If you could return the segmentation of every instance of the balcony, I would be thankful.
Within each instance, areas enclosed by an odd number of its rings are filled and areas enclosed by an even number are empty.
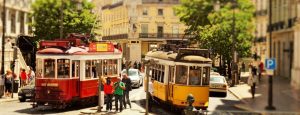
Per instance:
[[[257,16],[266,16],[268,12],[268,10],[266,9],[262,10],[264,9],[256,11],[254,15]]]
[[[150,38],[155,39],[162,39],[169,40],[184,39],[188,39],[194,37],[193,35],[178,34],[168,33],[140,33],[139,36],[139,38],[142,38],[149,39],[147,38],[152,39]]]
[[[142,4],[180,4],[180,0],[142,0]]]
[[[256,43],[266,42],[266,37],[256,37],[254,41]]]
[[[112,40],[123,39],[127,39],[128,38],[128,34],[118,34],[118,35],[104,36],[103,35],[102,40]]]

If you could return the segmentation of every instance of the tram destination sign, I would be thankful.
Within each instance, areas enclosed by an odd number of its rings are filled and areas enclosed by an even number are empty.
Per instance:
[[[89,47],[89,51],[94,52],[113,52],[114,50],[114,45],[111,43],[90,43]]]

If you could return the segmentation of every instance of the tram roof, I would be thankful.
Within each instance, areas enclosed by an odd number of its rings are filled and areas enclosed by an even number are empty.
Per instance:
[[[149,57],[156,58],[166,60],[177,61],[181,61],[196,62],[211,62],[212,60],[208,58],[202,57],[204,56],[190,55],[183,56],[178,60],[176,60],[176,59],[178,55],[178,53],[174,53],[161,51],[151,51],[149,52],[145,55]]]

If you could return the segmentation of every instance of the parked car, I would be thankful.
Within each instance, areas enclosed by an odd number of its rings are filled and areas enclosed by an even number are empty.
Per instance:
[[[225,98],[227,96],[228,86],[228,85],[224,76],[216,75],[211,75],[210,80],[210,92],[222,93]]]
[[[139,87],[143,85],[143,78],[141,74],[138,69],[129,69],[128,72],[128,77],[131,79],[132,83],[132,87],[138,88]],[[122,73],[126,73],[126,69],[123,69]]]
[[[34,98],[35,90],[35,84],[33,80],[32,82],[31,82],[27,85],[21,88],[18,93],[18,98],[20,102],[25,102],[27,98],[28,99],[32,99]]]

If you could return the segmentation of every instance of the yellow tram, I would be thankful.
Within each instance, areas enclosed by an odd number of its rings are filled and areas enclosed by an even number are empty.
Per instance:
[[[210,72],[212,65],[212,61],[209,57],[209,51],[201,49],[193,49],[185,48],[183,49],[179,49],[178,53],[159,51],[151,51],[146,54],[145,60],[155,59],[156,63],[155,65],[145,69],[149,69],[149,74],[152,79],[154,79],[153,88],[153,92],[152,96],[158,101],[172,105],[172,107],[181,108],[185,108],[187,105],[187,101],[186,101],[188,94],[192,94],[196,100],[193,105],[196,109],[200,109],[206,110],[208,106],[209,100],[209,86]]]

